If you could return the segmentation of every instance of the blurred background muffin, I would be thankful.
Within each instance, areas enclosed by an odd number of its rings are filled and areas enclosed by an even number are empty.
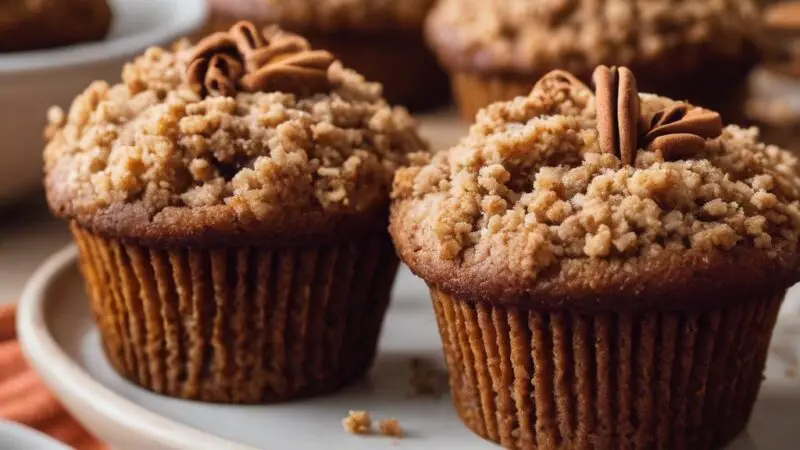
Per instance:
[[[764,10],[763,19],[765,34],[765,52],[766,62],[751,73],[749,93],[746,111],[747,119],[758,126],[761,131],[762,139],[767,143],[779,145],[796,152],[800,151],[800,1],[771,2]]]
[[[450,74],[454,93],[463,117],[471,121],[478,109],[492,102],[527,94],[537,79],[552,69],[567,69],[587,82],[594,67],[599,64],[628,66],[635,72],[642,92],[656,92],[722,111],[728,121],[740,122],[748,70],[757,62],[758,7],[752,0],[731,1],[621,0],[598,1],[558,0],[554,1],[496,0],[441,0],[427,19],[426,34],[429,42]]]
[[[106,0],[0,0],[0,52],[7,52],[31,50],[64,46],[83,42],[101,40],[106,36],[111,26],[112,12]]]
[[[285,29],[303,34],[315,47],[329,50],[348,66],[361,73],[368,79],[381,82],[387,99],[390,103],[401,104],[413,110],[425,109],[445,104],[449,97],[446,76],[425,44],[421,30],[425,17],[435,0],[295,0],[291,1],[269,0],[209,0],[211,7],[211,27],[223,31],[240,19],[247,19],[261,25],[277,24]]]

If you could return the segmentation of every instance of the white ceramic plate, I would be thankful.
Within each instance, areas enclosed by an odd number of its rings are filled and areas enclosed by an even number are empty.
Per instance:
[[[45,125],[47,109],[53,105],[68,107],[71,100],[94,80],[119,81],[122,65],[147,47],[168,43],[202,26],[207,15],[206,0],[109,0],[115,16],[109,37],[102,41],[58,48],[24,52],[0,53],[0,160],[0,204],[11,202],[40,184],[41,174],[42,132]]]
[[[31,449],[44,450],[68,450],[71,448],[33,429],[11,422],[0,420],[0,449],[7,450],[27,450]]]
[[[118,448],[267,449],[300,448],[392,449],[396,446],[408,450],[435,449],[492,449],[497,447],[476,437],[459,422],[447,396],[441,398],[409,397],[410,359],[417,356],[444,368],[439,341],[425,286],[404,268],[399,275],[376,363],[366,380],[341,392],[320,398],[273,406],[238,406],[207,404],[166,398],[136,387],[115,374],[102,354],[76,264],[76,249],[69,247],[52,257],[37,271],[24,292],[18,314],[18,327],[25,352],[33,366],[73,413],[94,433]],[[765,382],[747,433],[729,447],[734,450],[794,449],[800,438],[796,419],[800,414],[800,381],[792,378],[797,365],[800,324],[795,309],[799,292],[793,292],[778,328]],[[366,409],[376,417],[396,417],[409,432],[409,437],[399,442],[383,437],[362,437],[345,434],[340,422],[350,409]]]

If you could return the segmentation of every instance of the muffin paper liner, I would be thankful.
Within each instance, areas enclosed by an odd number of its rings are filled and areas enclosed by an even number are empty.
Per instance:
[[[170,396],[217,402],[252,403],[279,401],[333,391],[361,377],[372,363],[398,261],[387,233],[381,233],[327,245],[278,249],[253,247],[235,248],[152,248],[97,236],[73,223],[72,232],[79,249],[81,267],[105,351],[113,367],[124,377],[150,390]]]
[[[431,293],[449,372],[449,380],[456,410],[464,423],[478,435],[514,449],[596,448],[601,449],[648,448],[716,448],[732,440],[745,428],[763,377],[769,343],[784,294],[733,302],[725,308],[696,313],[602,314],[583,315],[567,312],[524,311],[454,298],[432,287]]]

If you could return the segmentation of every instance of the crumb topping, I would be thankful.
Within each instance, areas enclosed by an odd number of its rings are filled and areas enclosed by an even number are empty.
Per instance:
[[[305,97],[285,92],[238,93],[235,97],[212,96],[202,99],[187,84],[186,67],[192,49],[183,47],[172,52],[153,47],[123,68],[121,83],[112,86],[96,81],[74,100],[68,112],[50,109],[44,162],[51,207],[68,217],[88,217],[116,205],[143,204],[151,216],[168,207],[191,208],[226,207],[235,218],[265,221],[295,211],[349,212],[365,210],[387,201],[394,171],[427,146],[418,136],[416,123],[404,109],[390,107],[382,98],[380,84],[366,82],[361,76],[335,63],[327,70],[333,89]]]
[[[690,48],[715,52],[723,57],[734,58],[742,54],[753,37],[754,25],[760,21],[756,4],[750,0],[559,0],[539,1],[517,0],[442,0],[432,11],[428,19],[427,34],[449,65],[466,66],[488,70],[508,70],[526,73],[536,68],[562,68],[578,72],[592,68],[599,64],[630,65],[634,62],[646,63],[667,54],[686,59],[701,57],[686,49]]]
[[[379,430],[380,434],[385,436],[398,438],[402,438],[406,435],[403,429],[400,425],[398,420],[393,418],[387,419],[381,419],[379,422]]]
[[[758,142],[758,130],[727,126],[719,137],[705,140],[705,147],[691,157],[666,162],[661,152],[639,149],[632,165],[623,165],[616,156],[602,151],[598,140],[595,96],[584,85],[567,90],[535,88],[529,96],[491,105],[480,112],[468,135],[455,147],[432,157],[429,162],[398,171],[394,186],[395,212],[403,211],[393,219],[408,239],[408,251],[426,251],[428,256],[453,266],[470,267],[486,259],[500,260],[512,272],[530,279],[565,260],[623,260],[656,255],[665,250],[681,252],[688,249],[727,251],[739,246],[759,250],[773,256],[781,248],[795,248],[800,234],[800,188],[798,160],[788,152]],[[677,103],[669,99],[640,93],[642,114],[646,116]]]
[[[350,410],[347,417],[342,420],[342,424],[345,431],[351,434],[358,435],[369,435],[373,433],[373,421],[370,415],[367,411],[359,410]],[[398,438],[404,438],[405,432],[396,418],[378,419],[378,433],[384,436]]]
[[[426,14],[435,0],[296,0],[289,1],[277,0],[248,1],[211,0],[212,8],[231,16],[258,20],[261,22],[272,23],[299,28],[319,28],[325,30],[372,28],[380,27],[415,28],[420,27]]]
[[[344,430],[349,433],[358,435],[369,434],[372,432],[372,420],[368,412],[364,411],[349,411],[348,415],[342,422]]]

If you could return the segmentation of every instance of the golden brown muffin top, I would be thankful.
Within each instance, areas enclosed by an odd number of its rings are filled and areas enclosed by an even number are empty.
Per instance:
[[[421,27],[425,17],[435,0],[262,0],[210,0],[212,9],[229,16],[248,19],[264,23],[276,23],[287,28],[312,31],[350,29],[383,29],[387,27],[409,29],[417,29]]]
[[[112,86],[97,81],[76,98],[67,113],[55,107],[49,112],[48,144],[44,153],[47,193],[52,209],[60,216],[72,218],[98,232],[158,240],[183,238],[215,226],[218,234],[323,233],[329,220],[367,213],[386,206],[394,172],[415,153],[428,149],[417,133],[417,124],[403,108],[393,108],[383,100],[380,86],[335,63],[326,52],[310,51],[302,38],[273,28],[267,31],[266,43],[253,58],[230,43],[225,34],[216,34],[192,48],[179,48],[174,51],[152,48],[123,68],[121,83]],[[251,67],[262,54],[273,57],[266,65]],[[232,69],[227,80],[219,70]],[[225,96],[220,91],[226,87],[234,89]]]
[[[22,51],[63,46],[82,42],[99,40],[105,37],[111,25],[112,15],[107,0],[0,0],[0,52]]]
[[[750,0],[555,0],[539,1],[517,0],[442,0],[433,9],[427,23],[427,36],[444,62],[454,68],[465,67],[476,71],[529,73],[539,69],[563,68],[578,73],[589,71],[599,64],[630,65],[640,66],[668,54],[677,59],[700,58],[692,52],[674,50],[689,48],[734,59],[748,51],[759,19],[755,3]]]
[[[686,302],[696,297],[675,292],[690,285],[696,294],[733,278],[728,286],[746,290],[761,282],[780,280],[778,284],[795,281],[800,220],[800,163],[789,152],[758,142],[758,130],[722,125],[715,113],[645,93],[631,108],[607,111],[623,95],[622,90],[605,101],[580,82],[538,83],[529,96],[491,105],[479,113],[467,136],[457,146],[433,156],[428,163],[399,170],[394,181],[391,231],[403,260],[427,281],[474,298],[512,301],[532,297],[541,302],[596,298],[607,295],[634,302],[641,292],[680,295]],[[624,115],[631,111],[634,133],[630,164],[625,164],[625,150],[616,154],[607,150],[603,122],[611,123],[612,145],[622,146]]]

